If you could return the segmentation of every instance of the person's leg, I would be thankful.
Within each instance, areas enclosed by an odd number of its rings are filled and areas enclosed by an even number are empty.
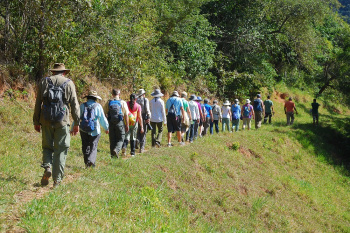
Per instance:
[[[125,125],[123,121],[122,121],[115,125],[115,130],[114,128],[115,134],[115,147],[114,149],[116,153],[116,155],[120,155],[119,154],[122,149],[124,142],[126,134],[125,131]]]
[[[294,122],[294,112],[292,112],[291,115],[291,126]]]
[[[198,135],[198,131],[199,123],[196,122],[198,121],[195,121],[194,126],[194,140],[196,140]]]
[[[131,155],[135,155],[135,143],[137,135],[138,125],[139,124],[135,124],[131,130],[130,135],[129,133],[130,137],[130,143]]]
[[[142,152],[144,150],[146,141],[146,137],[148,130],[148,128],[144,121],[143,123],[144,131],[142,134],[140,133],[139,137],[138,141],[139,139],[140,148],[140,152]],[[140,130],[141,129],[138,129],[138,133]],[[140,128],[139,125],[138,128]]]
[[[240,119],[237,119],[236,122],[236,126],[235,130],[236,132],[239,131],[239,127]]]
[[[181,118],[179,115],[174,123],[175,123],[175,129],[177,136],[178,141],[180,144],[181,140],[181,130],[182,126],[181,122]]]
[[[249,130],[251,129],[251,118],[247,118],[248,131]]]
[[[213,134],[213,128],[214,122],[209,119],[210,124],[209,122],[210,126],[210,134]]]
[[[168,117],[167,119],[167,123],[168,137],[168,146],[172,145],[171,144],[172,133],[175,132],[173,124],[174,124],[174,120]]]
[[[43,156],[42,159],[43,163],[42,163],[41,167],[46,168],[51,168],[52,164],[54,149],[54,129],[51,127],[47,126],[43,126],[41,127],[42,133],[42,152]]]
[[[290,112],[288,112],[286,113],[287,121],[287,125],[290,125]]]
[[[316,118],[316,125],[318,125],[319,121],[319,115],[317,113]]]
[[[156,144],[156,135],[157,127],[156,129],[157,123],[155,122],[150,122],[151,126],[152,126],[151,135],[151,142],[153,148]]]
[[[82,151],[84,159],[84,164],[86,165],[88,163],[88,159],[90,152],[90,148],[89,143],[90,145],[89,141],[90,141],[88,133],[86,133],[82,131],[80,131],[80,135],[82,144]]]
[[[194,139],[194,133],[195,123],[194,123],[192,124],[191,125],[189,131],[189,139],[190,143],[192,143]]]
[[[53,179],[56,183],[60,183],[64,176],[64,171],[66,159],[69,147],[70,147],[70,130],[68,125],[65,126],[60,128],[55,128],[54,131],[54,151],[52,169],[52,173]]]
[[[89,136],[90,140],[89,146],[90,148],[90,152],[88,157],[87,158],[87,162],[86,164],[91,166],[95,166],[97,157],[97,149],[99,140],[101,136],[101,134],[94,136]]]
[[[246,126],[247,122],[247,118],[243,118],[242,130],[244,130]]]
[[[209,120],[206,120],[210,118],[205,118],[205,121],[203,121],[203,131],[201,135],[204,136],[206,135],[208,127],[209,127]]]
[[[219,120],[214,120],[215,128],[216,133],[219,133]]]
[[[157,122],[158,133],[156,139],[156,141],[160,146],[162,141],[163,125],[163,122],[159,122],[158,124]]]

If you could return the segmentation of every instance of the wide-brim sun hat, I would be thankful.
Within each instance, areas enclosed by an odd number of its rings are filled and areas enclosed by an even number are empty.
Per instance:
[[[192,94],[189,99],[190,100],[197,100],[197,99],[196,95]]]
[[[103,99],[99,96],[98,96],[96,91],[92,90],[90,90],[88,95],[86,96],[85,97],[85,98],[90,97],[94,97],[100,100],[101,100]]]
[[[66,71],[67,75],[70,71],[70,69],[66,69],[64,63],[55,63],[52,69],[49,70],[52,72]]]
[[[248,99],[246,99],[246,103],[248,103],[248,104],[252,102]]]
[[[172,96],[176,96],[179,97],[179,95],[177,91],[174,91],[172,94]]]
[[[227,100],[222,104],[225,106],[230,106],[232,104]]]
[[[137,97],[138,97],[146,93],[144,89],[139,89],[137,95],[136,93]]]
[[[198,95],[196,101],[202,101],[202,98],[199,96]]]
[[[187,97],[187,92],[183,91],[182,93],[181,91],[181,97]]]
[[[161,97],[165,95],[161,93],[160,89],[155,89],[153,93],[151,93],[151,96],[156,97]]]

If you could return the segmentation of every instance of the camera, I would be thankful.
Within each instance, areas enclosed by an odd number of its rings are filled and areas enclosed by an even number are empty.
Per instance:
[[[145,127],[146,127],[150,130],[153,130],[153,127],[149,124],[151,123],[147,123]],[[145,121],[149,119],[149,116],[146,114],[143,119],[145,120]]]

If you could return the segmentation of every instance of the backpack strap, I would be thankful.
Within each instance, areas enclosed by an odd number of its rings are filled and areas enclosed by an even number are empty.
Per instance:
[[[48,77],[44,78],[47,80],[49,84],[53,85],[53,84],[52,80]]]

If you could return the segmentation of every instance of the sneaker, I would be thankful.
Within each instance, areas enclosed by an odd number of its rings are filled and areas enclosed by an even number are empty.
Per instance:
[[[170,143],[169,142],[167,146],[169,147],[171,147],[174,146]]]
[[[193,143],[193,141],[189,141],[189,143]]]
[[[161,146],[159,142],[156,142],[155,145],[157,148],[160,148]]]
[[[179,142],[180,147],[181,146],[184,146],[185,144],[185,142]]]
[[[126,156],[126,148],[122,148],[122,156]]]
[[[44,186],[48,185],[49,183],[49,179],[51,176],[52,172],[50,167],[46,167],[43,175],[41,181],[41,185]]]
[[[139,152],[139,153],[143,153],[144,151],[144,149],[140,149]]]

